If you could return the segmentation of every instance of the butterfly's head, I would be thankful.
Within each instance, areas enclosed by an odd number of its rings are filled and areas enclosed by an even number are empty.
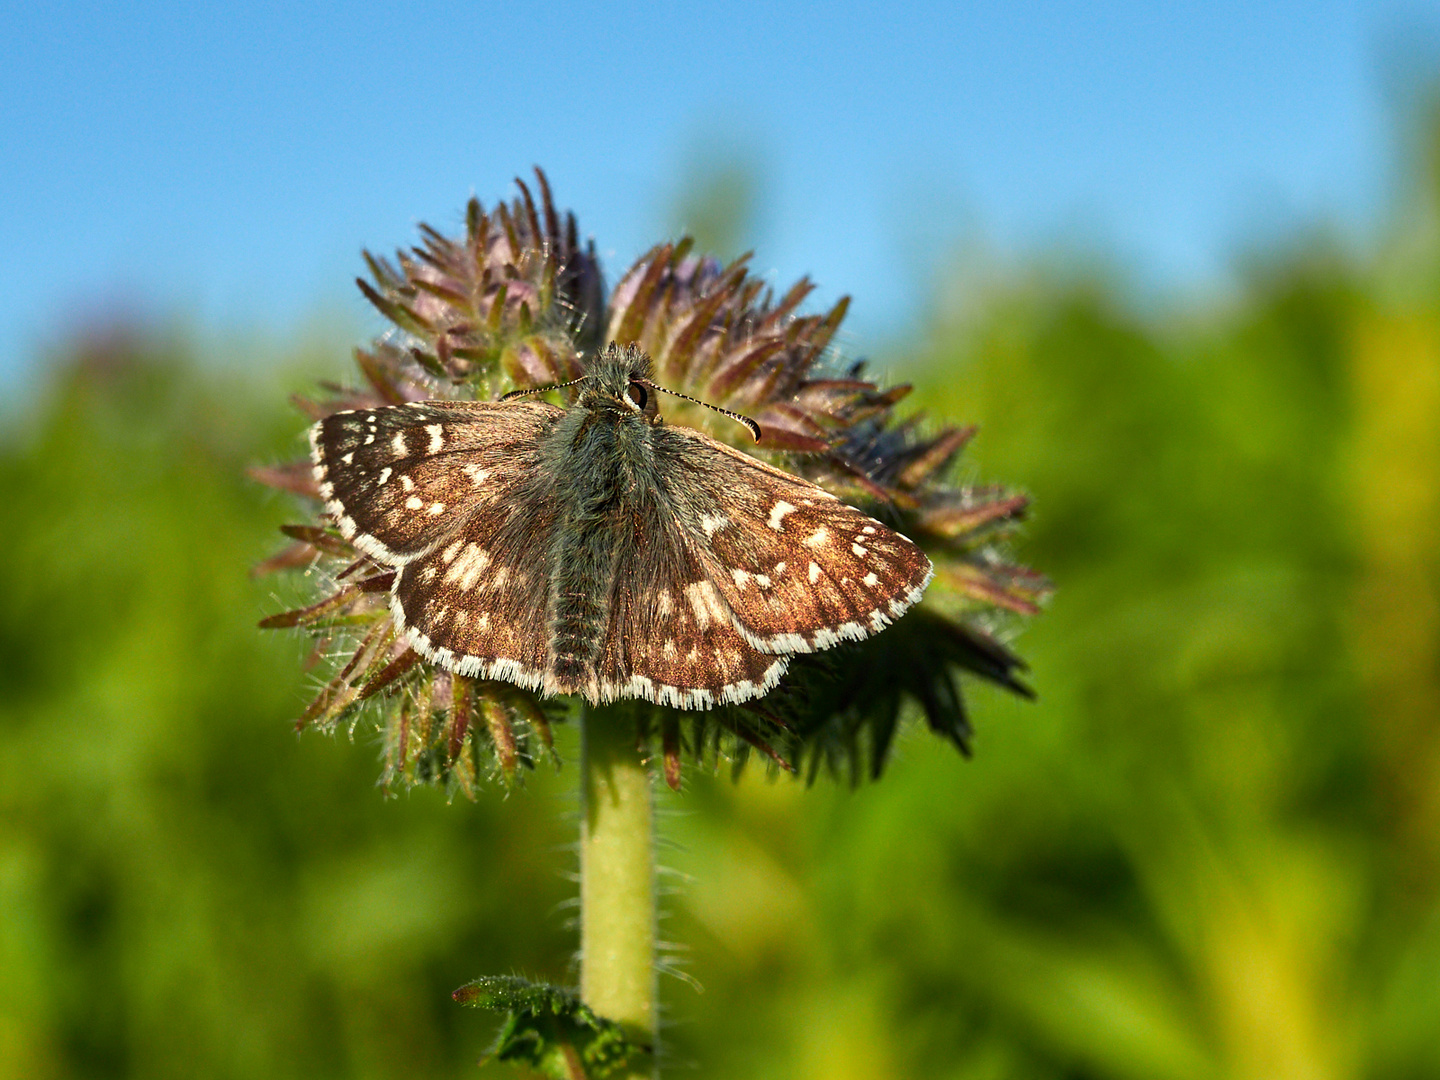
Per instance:
[[[635,346],[621,347],[612,343],[589,365],[580,396],[580,404],[592,409],[598,409],[616,413],[622,418],[628,415],[641,417],[653,425],[661,422],[654,384],[650,381],[651,361],[647,354]]]
[[[604,410],[617,415],[619,419],[638,417],[653,425],[662,423],[658,410],[657,394],[661,392],[698,404],[728,417],[744,425],[758,443],[761,436],[759,425],[747,417],[682,393],[658,386],[650,379],[652,362],[644,351],[633,345],[622,347],[612,342],[589,366],[586,374],[580,381],[584,387],[580,395],[580,404],[592,410]]]

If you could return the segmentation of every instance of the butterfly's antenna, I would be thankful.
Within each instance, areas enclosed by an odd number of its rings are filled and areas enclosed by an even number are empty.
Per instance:
[[[754,420],[741,414],[709,403],[697,398],[665,388],[645,379],[633,380],[650,389],[661,392],[695,403],[724,415],[744,425],[750,432],[757,443],[761,440],[761,428]]]
[[[574,380],[561,383],[549,384],[544,386],[528,389],[512,391],[503,395],[499,400],[504,401],[519,397],[547,392],[576,385],[587,380],[590,376],[586,375]]]

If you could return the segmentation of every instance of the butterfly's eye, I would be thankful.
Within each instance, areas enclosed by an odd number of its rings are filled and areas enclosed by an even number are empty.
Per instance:
[[[646,386],[638,382],[631,382],[626,391],[626,403],[639,412],[654,420],[658,411],[658,398],[648,390]]]

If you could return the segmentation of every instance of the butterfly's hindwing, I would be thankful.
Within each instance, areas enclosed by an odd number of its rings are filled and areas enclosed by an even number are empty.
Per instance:
[[[326,506],[345,538],[366,554],[388,565],[403,565],[450,531],[467,515],[502,503],[505,497],[501,480],[519,470],[527,455],[534,457],[537,441],[563,411],[538,401],[512,402],[429,402],[332,414],[311,427],[313,472]]]
[[[756,650],[736,626],[731,611],[709,578],[703,552],[677,521],[672,507],[653,497],[636,503],[619,527],[621,537],[611,593],[609,629],[598,664],[601,698],[637,697],[678,708],[699,709],[748,700],[772,690],[786,669],[788,659]]]
[[[482,513],[473,514],[433,547],[400,567],[392,592],[391,610],[399,626],[410,629],[413,646],[429,659],[463,675],[508,680],[535,690],[545,684],[551,634],[548,605],[551,570],[548,542],[556,526],[556,507],[537,468],[516,469],[513,462],[507,477],[497,477],[501,495]]]

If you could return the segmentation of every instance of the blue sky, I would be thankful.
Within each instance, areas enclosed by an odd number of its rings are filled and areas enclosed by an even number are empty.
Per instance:
[[[862,352],[903,331],[929,301],[924,270],[965,240],[1007,254],[1078,236],[1113,253],[1138,281],[1163,290],[1211,287],[1252,236],[1326,218],[1364,227],[1385,199],[1393,147],[1384,65],[1388,47],[1437,27],[1435,6],[1311,2],[909,4],[455,4],[250,3],[10,4],[0,18],[0,224],[8,268],[0,295],[0,387],[28,383],[43,347],[97,312],[132,304],[153,317],[189,319],[211,334],[254,330],[283,339],[324,307],[371,326],[352,284],[361,246],[383,251],[411,242],[418,220],[451,229],[471,192],[491,203],[538,162],[599,247],[611,277],[666,231],[688,162],[744,149],[760,167],[756,266],[784,283],[807,271],[821,283],[821,301],[854,293],[849,338]]]

